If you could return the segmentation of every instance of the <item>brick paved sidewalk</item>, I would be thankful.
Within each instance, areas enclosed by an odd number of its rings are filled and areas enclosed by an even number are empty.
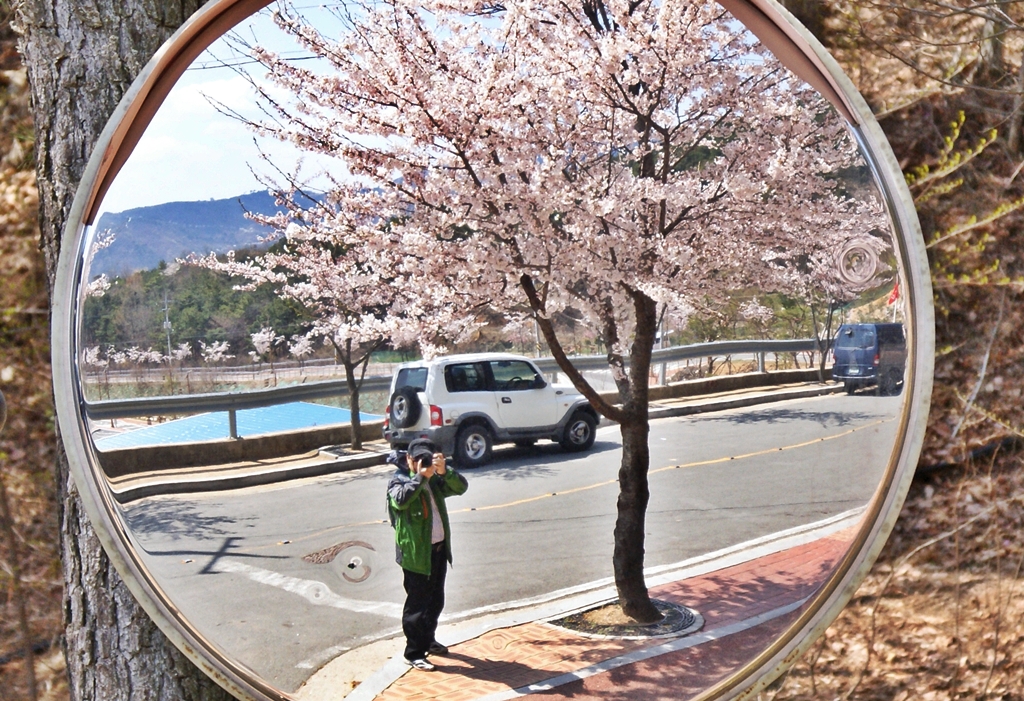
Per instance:
[[[851,528],[821,539],[707,574],[651,588],[652,597],[685,605],[699,612],[706,619],[703,631],[692,636],[692,647],[687,638],[644,640],[602,639],[581,635],[543,622],[535,622],[492,631],[451,647],[449,657],[431,657],[438,670],[431,672],[410,669],[377,697],[378,701],[461,701],[490,696],[496,699],[547,690],[546,696],[587,696],[642,698],[687,698],[721,680],[754,657],[800,615],[802,603],[817,590],[847,548],[855,530]]]

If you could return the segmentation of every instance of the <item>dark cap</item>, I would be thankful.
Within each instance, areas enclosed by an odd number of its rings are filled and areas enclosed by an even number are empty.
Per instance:
[[[424,461],[422,460],[432,461],[434,453],[437,452],[435,445],[429,440],[420,438],[411,441],[407,449],[407,454],[415,461]]]

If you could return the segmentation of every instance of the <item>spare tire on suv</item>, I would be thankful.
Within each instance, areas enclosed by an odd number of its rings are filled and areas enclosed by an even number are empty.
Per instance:
[[[394,392],[389,403],[390,423],[397,428],[407,428],[416,424],[419,420],[422,410],[422,406],[416,389],[407,386],[401,388]]]

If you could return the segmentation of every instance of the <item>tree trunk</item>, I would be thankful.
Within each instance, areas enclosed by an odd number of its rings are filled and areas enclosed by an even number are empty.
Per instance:
[[[637,406],[627,413],[628,418],[620,426],[622,441],[622,455],[619,473],[619,495],[617,501],[617,518],[614,531],[613,571],[620,604],[624,613],[640,622],[652,622],[660,619],[661,615],[651,602],[644,577],[646,511],[650,495],[648,483],[649,459],[649,427],[646,407]]]
[[[644,623],[659,621],[662,615],[651,602],[644,578],[645,528],[646,511],[649,499],[648,477],[649,467],[649,377],[653,348],[658,324],[657,303],[639,291],[632,291],[636,327],[630,352],[628,374],[624,374],[622,356],[615,350],[617,335],[613,309],[608,309],[603,339],[608,348],[608,361],[620,393],[621,407],[615,406],[596,393],[566,355],[530,276],[523,274],[520,283],[534,312],[537,323],[558,365],[574,385],[602,415],[619,423],[622,439],[622,456],[619,474],[620,492],[617,501],[617,518],[614,532],[613,571],[621,608],[626,615]]]
[[[22,51],[30,80],[36,133],[36,157],[40,207],[41,245],[45,258],[48,283],[52,292],[61,238],[73,198],[89,156],[107,120],[135,76],[167,37],[202,4],[200,0],[21,0],[18,17]],[[62,564],[65,583],[65,652],[72,700],[163,699],[226,699],[230,696],[187,660],[160,632],[130,594],[103,551],[83,509],[65,457],[61,451],[56,467]]]
[[[333,339],[331,344],[335,347],[337,361],[342,364],[345,370],[346,382],[349,393],[350,427],[350,433],[351,449],[356,450],[362,450],[360,402],[361,396],[361,389],[372,354],[383,344],[382,340],[369,345],[360,359],[354,360],[353,340],[347,339],[343,350]]]
[[[624,392],[620,389],[623,416],[620,425],[622,441],[622,455],[619,476],[619,495],[617,501],[617,517],[614,534],[613,569],[620,605],[627,616],[644,623],[656,622],[662,615],[650,600],[644,576],[646,512],[650,496],[648,478],[650,458],[649,449],[649,376],[653,346],[657,328],[657,306],[655,302],[638,291],[634,298],[634,308],[637,322],[630,358],[628,391]]]
[[[1008,149],[1013,157],[1020,154],[1022,141],[1021,137],[1024,115],[1024,57],[1022,57],[1018,72],[1015,88],[1016,92],[1014,96],[1012,109],[1008,119],[1009,125],[1007,139]]]
[[[983,86],[996,86],[1002,83],[1006,77],[1005,58],[1005,43],[1008,26],[1003,19],[1002,6],[1005,2],[997,2],[995,7],[986,14],[988,18],[982,26],[977,64],[973,72],[972,84]]]
[[[349,396],[351,446],[352,450],[362,450],[360,406],[360,395],[361,381],[357,381],[355,373],[356,367],[352,362],[350,355],[345,357],[344,365]]]

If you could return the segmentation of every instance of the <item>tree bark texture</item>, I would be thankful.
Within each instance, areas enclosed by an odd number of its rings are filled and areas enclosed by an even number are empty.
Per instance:
[[[202,0],[21,0],[18,13],[21,47],[30,80],[36,133],[36,156],[40,206],[41,245],[45,258],[48,282],[52,292],[63,231],[79,181],[106,121],[133,80],[161,44],[202,4]],[[65,649],[71,696],[76,701],[229,699],[229,695],[194,666],[160,632],[132,596],[102,550],[81,503],[62,451],[56,469],[63,574],[65,581]]]
[[[357,365],[351,361],[351,339],[348,343],[348,352],[344,357],[344,365],[349,396],[350,425],[351,445],[352,449],[357,451],[362,449],[360,405],[361,376],[358,380],[356,376]],[[368,353],[365,357],[367,363],[369,359]],[[365,369],[365,363],[361,366]]]
[[[648,480],[650,458],[649,449],[649,378],[653,345],[657,329],[657,304],[641,292],[634,292],[634,307],[636,329],[630,353],[629,381],[625,388],[621,385],[622,415],[620,426],[622,441],[622,455],[619,474],[619,495],[617,501],[617,517],[614,533],[613,568],[617,591],[623,612],[638,621],[646,623],[659,620],[662,616],[650,599],[644,576],[646,512],[650,496]]]

